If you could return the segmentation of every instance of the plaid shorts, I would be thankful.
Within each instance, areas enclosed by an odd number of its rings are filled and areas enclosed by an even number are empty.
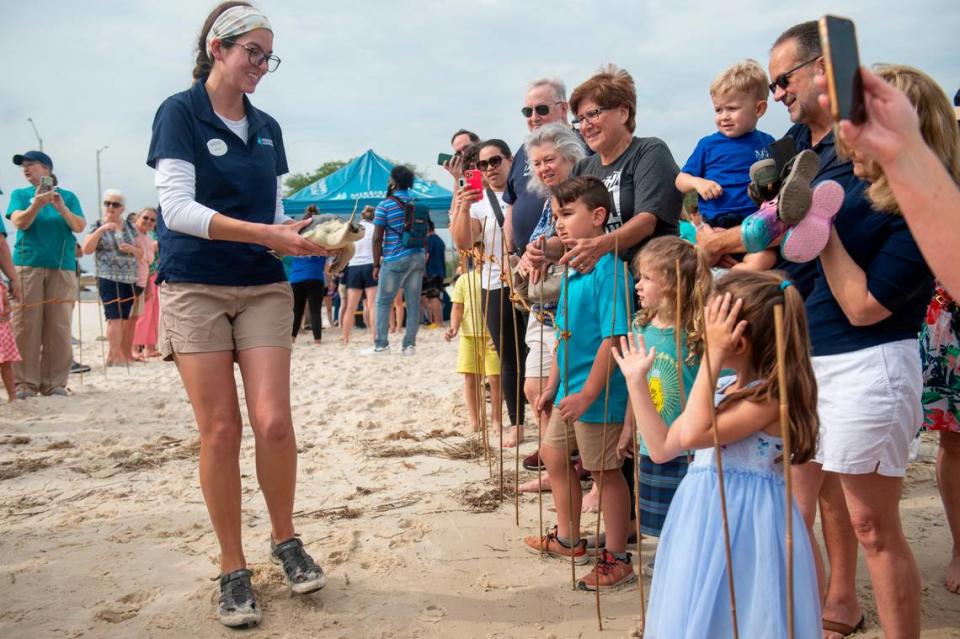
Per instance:
[[[681,481],[687,472],[688,464],[686,456],[682,455],[673,460],[663,464],[654,463],[649,456],[640,455],[640,467],[639,471],[640,491],[639,499],[640,503],[641,530],[643,534],[659,537],[672,499]]]

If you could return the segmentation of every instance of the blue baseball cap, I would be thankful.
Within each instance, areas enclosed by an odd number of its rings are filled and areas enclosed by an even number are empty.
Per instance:
[[[53,169],[53,164],[51,158],[46,154],[41,151],[28,151],[22,154],[13,155],[13,163],[19,166],[25,161],[33,161],[41,163],[51,170]]]

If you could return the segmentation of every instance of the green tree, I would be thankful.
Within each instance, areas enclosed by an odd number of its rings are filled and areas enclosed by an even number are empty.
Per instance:
[[[286,197],[313,183],[335,172],[347,164],[351,160],[345,161],[338,161],[326,161],[314,171],[309,173],[298,173],[290,175],[284,182],[286,189]]]

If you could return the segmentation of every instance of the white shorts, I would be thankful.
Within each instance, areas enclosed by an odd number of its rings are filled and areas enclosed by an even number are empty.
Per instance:
[[[555,329],[551,326],[543,326],[541,343],[541,323],[536,314],[531,312],[529,318],[525,340],[529,350],[525,362],[525,379],[548,377],[553,363],[553,352],[556,341]]]
[[[893,477],[904,477],[908,461],[910,444],[922,424],[923,414],[921,402],[922,380],[918,340],[908,339],[867,348],[853,352],[811,358],[818,387],[819,442],[815,460],[827,471],[848,474],[877,474]]]

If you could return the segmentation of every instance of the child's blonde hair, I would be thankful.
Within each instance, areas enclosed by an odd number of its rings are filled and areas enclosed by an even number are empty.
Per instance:
[[[703,328],[701,315],[698,311],[697,301],[708,298],[712,284],[712,275],[706,258],[693,244],[674,236],[664,236],[652,239],[634,259],[633,268],[635,276],[639,278],[641,272],[654,273],[661,285],[664,298],[660,309],[642,308],[635,315],[634,324],[639,327],[647,326],[658,314],[662,322],[678,324],[685,335],[688,352],[687,362],[695,362],[703,352]],[[681,316],[678,323],[676,316],[676,300],[678,288],[681,296]],[[677,263],[679,259],[680,280],[677,279]]]
[[[767,74],[755,59],[746,59],[735,64],[725,70],[714,79],[710,86],[710,97],[717,97],[726,95],[732,92],[742,93],[761,101],[766,101],[769,91],[769,83]]]
[[[778,399],[779,393],[774,314],[774,306],[783,305],[785,350],[784,363],[787,386],[786,390],[792,446],[790,464],[800,464],[812,459],[816,450],[819,425],[817,413],[817,386],[811,362],[811,351],[803,298],[796,288],[776,272],[731,271],[717,281],[715,288],[717,296],[730,292],[733,299],[743,299],[740,319],[748,321],[744,336],[749,344],[751,366],[761,383],[731,394],[728,399],[744,399],[764,402]],[[733,403],[728,401],[721,405],[721,409]]]

